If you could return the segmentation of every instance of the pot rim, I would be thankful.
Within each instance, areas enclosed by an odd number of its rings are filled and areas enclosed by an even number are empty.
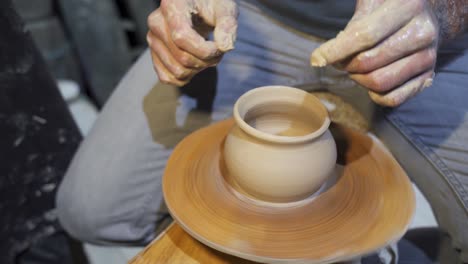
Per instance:
[[[233,115],[236,123],[243,131],[257,138],[271,142],[278,143],[300,143],[312,140],[319,137],[328,130],[329,126],[331,122],[328,111],[324,104],[315,96],[303,90],[297,88],[286,86],[276,85],[271,86],[264,86],[255,88],[245,93],[239,97],[234,106],[234,111]],[[312,99],[316,102],[316,107],[318,107],[320,112],[323,112],[325,117],[320,127],[312,132],[305,135],[299,136],[282,136],[270,134],[256,129],[248,124],[241,116],[239,112],[239,108],[245,98],[257,93],[262,92],[266,90],[273,90],[278,89],[292,93],[302,93]]]

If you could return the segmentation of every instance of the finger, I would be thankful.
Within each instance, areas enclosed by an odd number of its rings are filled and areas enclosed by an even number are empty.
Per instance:
[[[215,21],[216,21],[214,33],[214,39],[218,49],[224,52],[234,49],[234,45],[237,35],[237,30],[238,22],[237,24],[238,10],[235,2],[227,2],[223,4],[217,4],[215,8]]]
[[[373,12],[377,7],[381,5],[385,0],[358,0],[356,3],[356,7],[353,16],[350,21],[354,21]],[[352,59],[352,57],[350,57],[337,62],[332,65],[337,69],[345,71],[346,70],[346,66],[349,64]]]
[[[371,13],[372,12],[386,0],[359,0],[356,2],[356,6],[355,11],[352,18],[351,17],[351,21],[360,19],[362,17]]]
[[[151,51],[151,55],[154,67],[155,70],[158,76],[160,82],[167,84],[170,84],[181,87],[188,83],[189,79],[179,80],[174,77],[167,69],[162,62],[158,56],[155,52]]]
[[[183,79],[191,75],[194,70],[185,67],[178,62],[172,55],[168,48],[164,44],[161,40],[157,39],[150,31],[147,37],[147,41],[149,45],[153,52],[155,52],[160,60],[173,76],[178,79]]]
[[[376,92],[386,92],[402,84],[413,77],[435,66],[436,52],[434,48],[429,48],[406,57],[382,68],[366,74],[351,74],[350,78],[367,88]]]
[[[173,56],[179,63],[185,67],[189,68],[200,69],[208,66],[208,63],[203,61],[188,53],[178,48],[172,40],[167,24],[164,18],[160,9],[158,9],[149,16],[148,21],[148,26],[152,34],[156,37],[162,40]]]
[[[430,70],[418,76],[399,87],[386,94],[381,94],[371,91],[368,92],[371,99],[376,103],[383,106],[395,107],[400,105],[420,92],[426,88],[432,85],[433,80],[434,76],[434,71]]]
[[[161,1],[161,10],[167,22],[168,27],[171,34],[170,36],[177,47],[202,60],[207,60],[220,55],[220,52],[214,42],[205,40],[202,36],[193,29],[192,19],[192,15],[196,13],[197,11],[194,6],[189,5],[190,1],[178,0],[173,0],[169,1]]]
[[[438,32],[434,24],[430,22],[429,16],[425,13],[413,19],[410,23],[406,25],[393,35],[375,47],[359,54],[351,59],[344,68],[346,71],[354,73],[362,73],[369,72],[382,67],[421,49],[431,45],[437,40]]]
[[[422,0],[414,1],[386,1],[370,14],[355,21],[350,22],[344,31],[338,34],[337,37],[326,42],[316,49],[311,56],[311,62],[312,66],[317,66],[322,67],[328,64],[332,64],[344,59],[352,55],[372,47],[379,42],[409,22],[416,13],[423,9],[423,5]],[[395,15],[395,10],[398,10],[398,15]]]

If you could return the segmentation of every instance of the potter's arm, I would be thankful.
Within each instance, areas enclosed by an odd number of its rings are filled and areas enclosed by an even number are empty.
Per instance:
[[[340,67],[349,72],[350,78],[369,90],[369,95],[376,103],[386,106],[394,107],[399,105],[431,85],[434,73],[438,47],[443,42],[454,38],[457,34],[461,34],[467,28],[468,6],[465,0],[358,0],[355,13],[345,29],[333,39],[329,40],[314,51],[311,56],[311,65],[316,66],[334,65]]]

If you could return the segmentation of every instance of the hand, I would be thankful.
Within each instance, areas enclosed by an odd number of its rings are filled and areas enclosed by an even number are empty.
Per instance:
[[[425,0],[358,0],[355,13],[346,28],[333,39],[323,44],[311,54],[311,64],[315,66],[324,66],[330,63],[350,73],[350,78],[369,89],[369,94],[372,100],[381,105],[393,107],[397,106],[432,84],[436,59],[439,36],[439,26],[430,3]]]
[[[147,39],[151,52],[154,67],[161,82],[181,86],[187,84],[194,75],[206,68],[216,65],[220,60],[225,52],[233,49],[237,31],[237,19],[238,11],[235,2],[231,0],[162,0],[159,8],[149,15],[148,20],[149,31],[147,35]],[[206,36],[214,27],[214,41],[206,40]]]

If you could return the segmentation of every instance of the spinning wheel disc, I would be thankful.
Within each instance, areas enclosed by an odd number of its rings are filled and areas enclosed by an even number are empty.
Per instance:
[[[330,128],[337,144],[338,152],[338,162],[342,167],[339,177],[334,184],[310,201],[291,206],[273,207],[242,198],[230,182],[228,172],[223,168],[222,155],[223,141],[234,122],[229,119],[199,130],[185,138],[174,150],[168,162],[163,181],[163,189],[166,203],[172,215],[182,228],[199,241],[222,252],[258,262],[277,263],[329,263],[349,259],[373,252],[401,238],[410,224],[415,208],[415,199],[411,184],[406,174],[391,155],[378,140],[371,136],[334,124]]]

